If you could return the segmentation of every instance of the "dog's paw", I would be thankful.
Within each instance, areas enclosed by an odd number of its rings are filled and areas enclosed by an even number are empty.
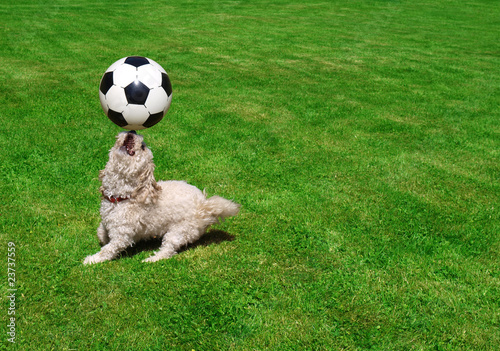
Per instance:
[[[159,261],[160,260],[167,259],[175,255],[177,253],[167,253],[160,251],[154,255],[143,260],[142,262],[150,263]]]
[[[154,256],[149,257],[143,260],[142,262],[145,263],[151,263],[156,262],[161,259],[154,255]]]
[[[83,262],[84,265],[87,265],[94,264],[106,261],[106,260],[99,256],[99,254],[93,254],[95,255],[90,255],[85,258]]]

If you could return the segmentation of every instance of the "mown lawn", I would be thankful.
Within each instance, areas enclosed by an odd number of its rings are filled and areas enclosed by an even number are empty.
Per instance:
[[[499,178],[500,6],[496,1],[283,0],[229,1],[118,1],[21,0],[0,5],[0,193],[0,244],[2,253],[0,350],[496,350],[500,342]],[[122,130],[106,118],[99,105],[98,88],[101,76],[111,63],[130,54],[150,57],[169,71],[174,93],[171,108],[162,123],[142,132],[155,157],[157,179],[180,179],[243,204],[240,214],[215,227],[202,240],[171,259],[152,264],[141,263],[159,243],[140,244],[112,262],[83,267],[83,258],[100,249],[95,233],[99,220],[99,170],[103,168],[116,134]],[[15,345],[8,341],[10,297],[15,292]],[[8,266],[9,243],[15,246],[15,265]],[[9,286],[8,268],[15,268],[15,286]]]

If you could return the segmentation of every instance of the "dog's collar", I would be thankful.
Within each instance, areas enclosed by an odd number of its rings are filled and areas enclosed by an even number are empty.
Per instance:
[[[118,197],[112,196],[110,197],[103,194],[104,199],[112,203],[122,202],[120,201],[128,200],[131,198],[127,197]]]

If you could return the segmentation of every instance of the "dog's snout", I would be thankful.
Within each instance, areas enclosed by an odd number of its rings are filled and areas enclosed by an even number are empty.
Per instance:
[[[135,135],[136,135],[135,131],[134,131],[127,133],[127,134],[123,144],[123,147],[125,147],[126,151],[130,156],[134,156],[135,154],[134,148],[135,140]]]

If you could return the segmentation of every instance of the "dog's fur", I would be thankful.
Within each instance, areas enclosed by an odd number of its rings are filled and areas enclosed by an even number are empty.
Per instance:
[[[240,205],[221,197],[214,196],[207,199],[204,193],[197,188],[182,181],[162,181],[156,182],[153,173],[154,169],[153,154],[143,141],[143,137],[133,132],[123,132],[118,134],[116,143],[109,153],[109,161],[99,175],[102,185],[100,189],[103,195],[100,212],[102,220],[97,230],[97,236],[102,246],[99,252],[85,258],[84,264],[92,264],[114,259],[119,253],[140,240],[157,237],[162,239],[160,250],[154,255],[144,260],[144,262],[153,262],[173,256],[182,247],[199,239],[206,231],[209,226],[226,217],[237,215]]]

